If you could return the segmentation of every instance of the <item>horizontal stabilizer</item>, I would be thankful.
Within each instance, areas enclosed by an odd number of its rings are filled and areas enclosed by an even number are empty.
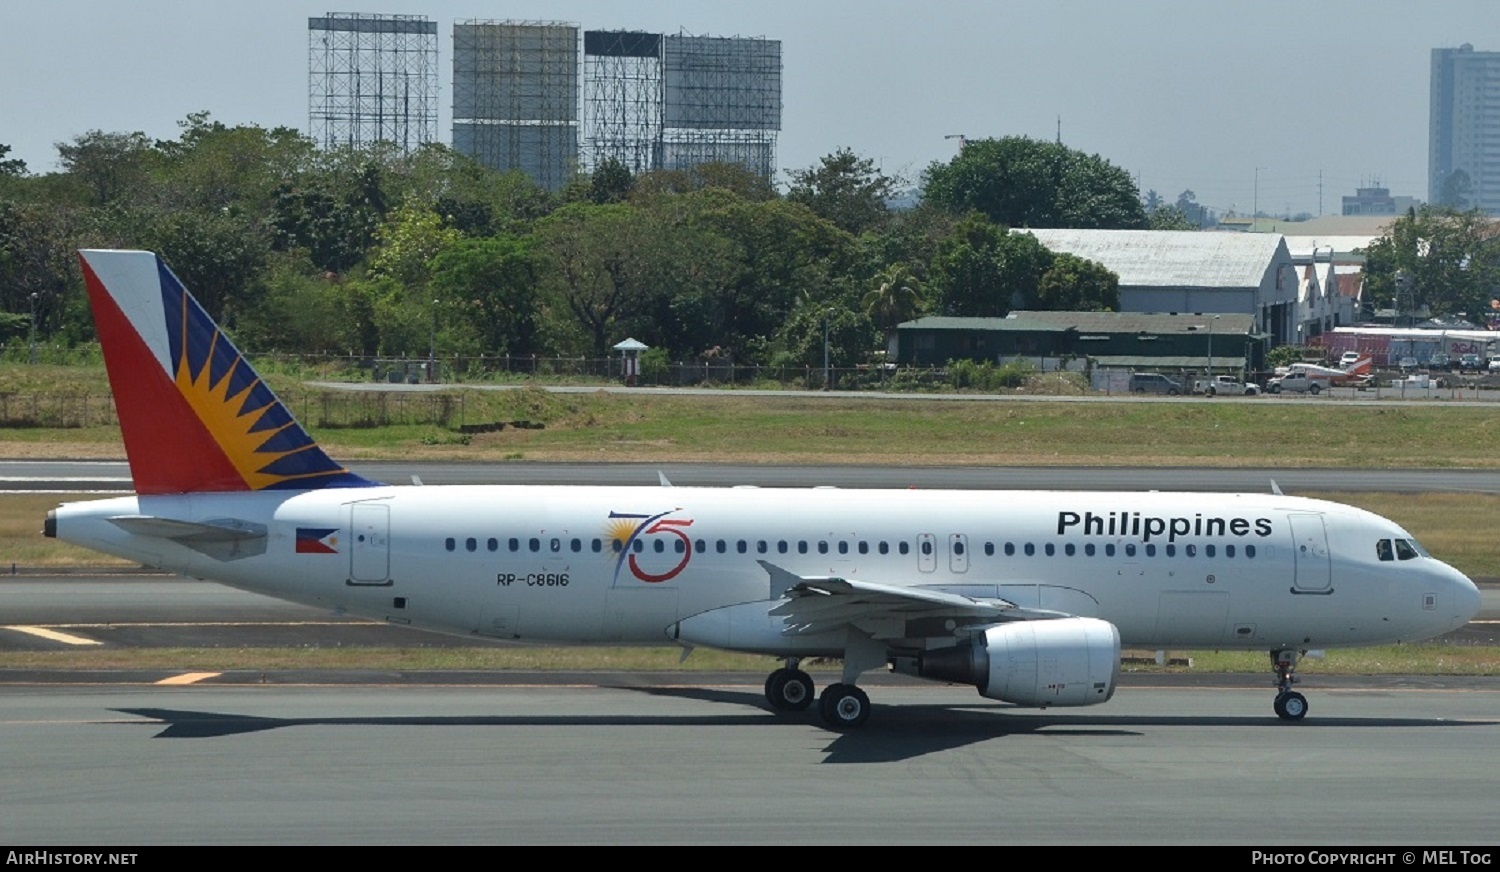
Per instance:
[[[109,518],[109,522],[132,535],[168,539],[217,560],[228,561],[265,553],[268,531],[264,525],[228,518],[196,522],[142,515],[127,515]]]

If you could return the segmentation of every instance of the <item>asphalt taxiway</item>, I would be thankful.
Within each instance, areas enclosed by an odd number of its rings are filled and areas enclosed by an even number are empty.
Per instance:
[[[0,687],[0,840],[10,843],[87,845],[236,844],[739,844],[972,844],[1225,843],[1294,846],[1364,844],[1472,845],[1496,840],[1492,760],[1500,741],[1500,689],[1353,689],[1316,692],[1314,716],[1293,725],[1271,715],[1267,688],[1125,688],[1104,706],[1082,710],[1022,711],[980,699],[970,689],[930,685],[879,688],[871,722],[857,734],[830,734],[808,713],[787,717],[767,712],[758,684],[645,684],[637,686],[377,686]]]

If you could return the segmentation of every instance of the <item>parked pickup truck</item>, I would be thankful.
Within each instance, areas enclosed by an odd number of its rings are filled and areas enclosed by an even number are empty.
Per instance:
[[[1209,379],[1199,379],[1194,382],[1194,391],[1212,397],[1221,394],[1233,396],[1256,396],[1262,391],[1258,385],[1245,383],[1232,376],[1220,375]]]
[[[1268,381],[1266,389],[1269,393],[1276,394],[1283,392],[1299,392],[1316,395],[1330,386],[1328,379],[1313,377],[1304,372],[1291,372],[1284,376],[1275,377]]]

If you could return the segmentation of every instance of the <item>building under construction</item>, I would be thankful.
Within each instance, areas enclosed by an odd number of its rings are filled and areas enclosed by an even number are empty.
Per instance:
[[[308,20],[309,54],[309,135],[324,149],[344,147],[361,148],[385,141],[407,151],[437,139],[438,76],[437,25],[423,16],[332,13]]]
[[[552,22],[467,22],[454,25],[454,148],[493,168],[522,170],[543,186],[556,191],[575,175],[614,158],[635,173],[661,169],[684,169],[708,162],[731,162],[769,179],[775,172],[775,143],[781,116],[781,65],[779,40],[676,36],[627,31],[581,31],[577,25]]]

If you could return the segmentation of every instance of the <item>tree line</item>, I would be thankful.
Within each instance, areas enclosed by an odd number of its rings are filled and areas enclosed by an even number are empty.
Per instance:
[[[33,306],[40,337],[62,345],[89,342],[92,328],[73,251],[86,246],[156,250],[246,351],[425,357],[431,346],[440,355],[601,356],[630,335],[678,360],[721,356],[745,364],[820,365],[826,330],[837,366],[864,363],[883,346],[881,333],[922,314],[1002,316],[1013,308],[1116,309],[1117,277],[1096,264],[1045,249],[1022,227],[1147,227],[1148,218],[1130,176],[1100,157],[1025,138],[971,141],[951,161],[934,163],[923,173],[921,205],[894,211],[888,201],[903,184],[849,149],[837,149],[811,167],[790,171],[787,191],[728,163],[637,174],[610,160],[555,193],[540,188],[521,173],[492,171],[442,145],[429,145],[407,154],[385,146],[329,151],[287,127],[227,126],[200,112],[183,120],[175,140],[95,130],[58,145],[59,171],[35,175],[0,149],[0,337],[25,336]]]

